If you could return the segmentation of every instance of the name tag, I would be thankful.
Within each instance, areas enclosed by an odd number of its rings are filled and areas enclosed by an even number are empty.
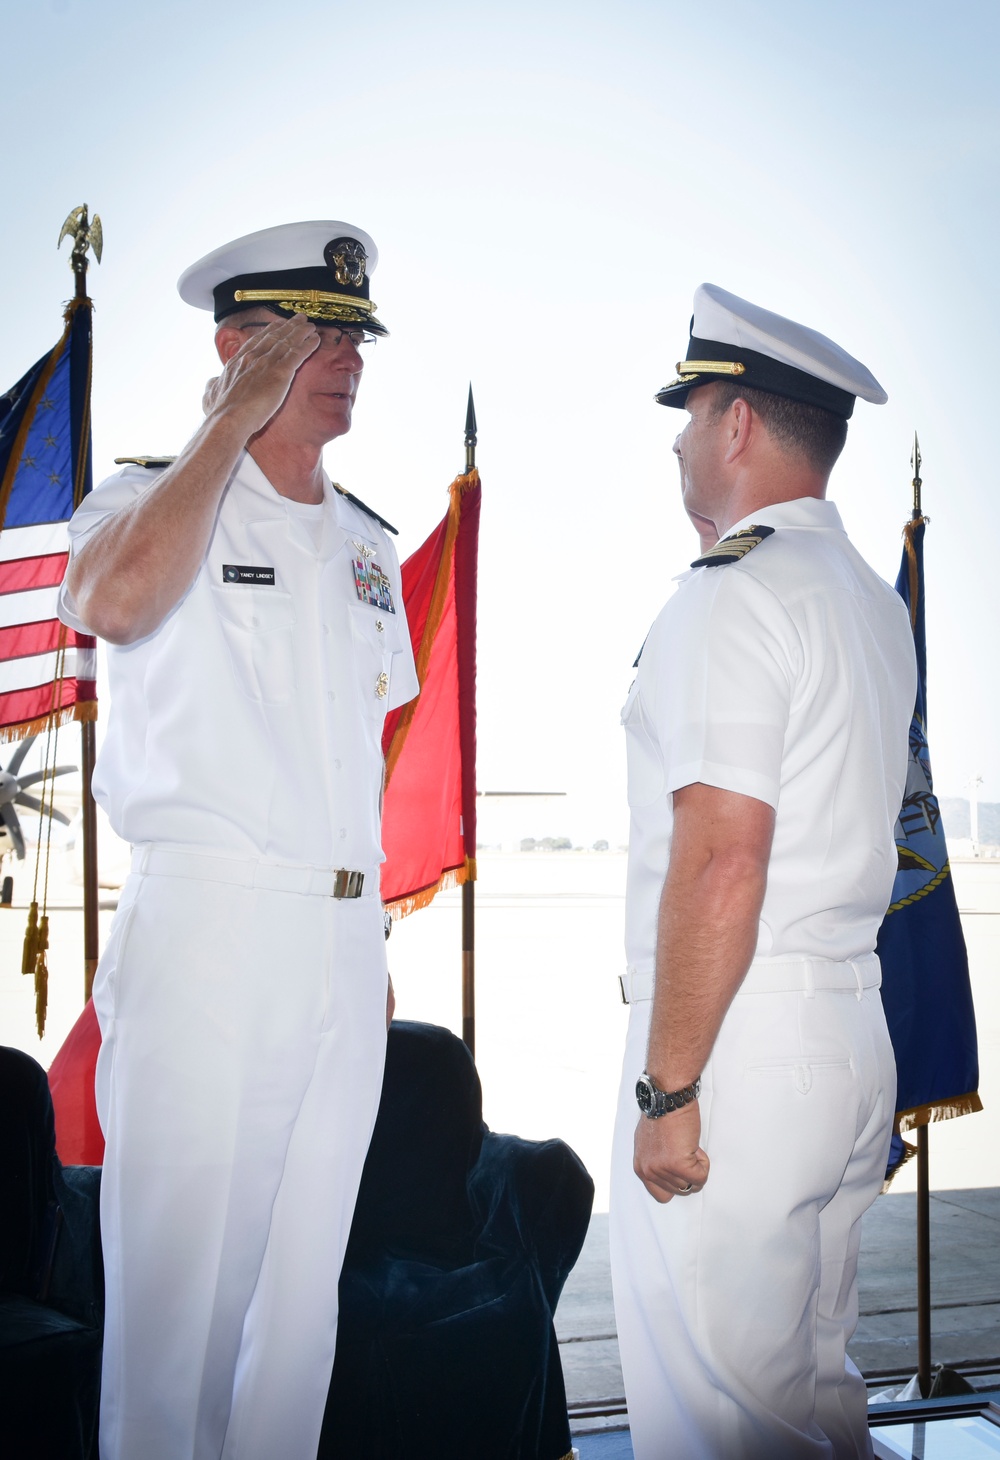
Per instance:
[[[378,564],[369,558],[362,556],[353,559],[353,569],[356,589],[359,600],[389,613],[395,613],[391,592],[390,580]]]
[[[260,586],[275,586],[275,570],[271,567],[260,567],[233,565],[223,565],[222,574],[224,583],[241,584],[252,584]]]

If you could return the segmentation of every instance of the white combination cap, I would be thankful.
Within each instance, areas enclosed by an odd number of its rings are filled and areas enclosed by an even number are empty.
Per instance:
[[[331,219],[279,225],[241,237],[211,252],[184,271],[177,284],[182,299],[195,307],[213,311],[216,321],[247,306],[264,306],[287,318],[298,311],[316,320],[355,324],[381,336],[389,333],[375,316],[376,305],[370,300],[370,276],[378,262],[378,251],[369,234],[348,223]]]
[[[655,395],[658,403],[683,407],[689,390],[712,381],[730,380],[825,409],[845,420],[851,416],[857,396],[874,404],[885,404],[887,395],[870,371],[833,341],[818,332],[735,296],[715,285],[706,283],[696,289],[687,357],[676,365],[678,377]]]

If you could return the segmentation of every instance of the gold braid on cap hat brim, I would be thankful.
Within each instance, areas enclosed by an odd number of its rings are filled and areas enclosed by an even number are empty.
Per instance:
[[[684,360],[676,363],[675,369],[679,372],[677,378],[664,387],[664,391],[683,385],[690,385],[696,375],[705,374],[739,376],[745,373],[746,367],[742,362],[733,361]]]
[[[236,289],[233,296],[235,303],[242,304],[269,303],[293,313],[303,312],[312,318],[365,324],[374,313],[377,305],[365,299],[312,289]]]

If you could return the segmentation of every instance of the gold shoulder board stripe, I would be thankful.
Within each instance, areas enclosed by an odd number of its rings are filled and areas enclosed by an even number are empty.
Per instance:
[[[177,456],[127,456],[114,459],[114,463],[119,465],[132,464],[152,469],[165,467],[177,460]]]
[[[774,534],[774,529],[764,525],[752,525],[724,539],[691,563],[691,567],[712,566],[720,566],[739,561],[762,542],[767,537]]]
[[[389,533],[398,536],[398,529],[396,528],[377,512],[334,480],[331,484],[339,494],[366,514],[374,519]]]

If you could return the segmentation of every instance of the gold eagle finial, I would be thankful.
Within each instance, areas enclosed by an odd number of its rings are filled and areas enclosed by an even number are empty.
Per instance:
[[[103,235],[100,217],[95,214],[92,220],[88,220],[88,206],[84,204],[71,211],[62,226],[57,245],[58,249],[66,236],[72,237],[74,241],[69,264],[77,274],[86,271],[88,249],[92,249],[97,262],[101,261],[103,245]]]

